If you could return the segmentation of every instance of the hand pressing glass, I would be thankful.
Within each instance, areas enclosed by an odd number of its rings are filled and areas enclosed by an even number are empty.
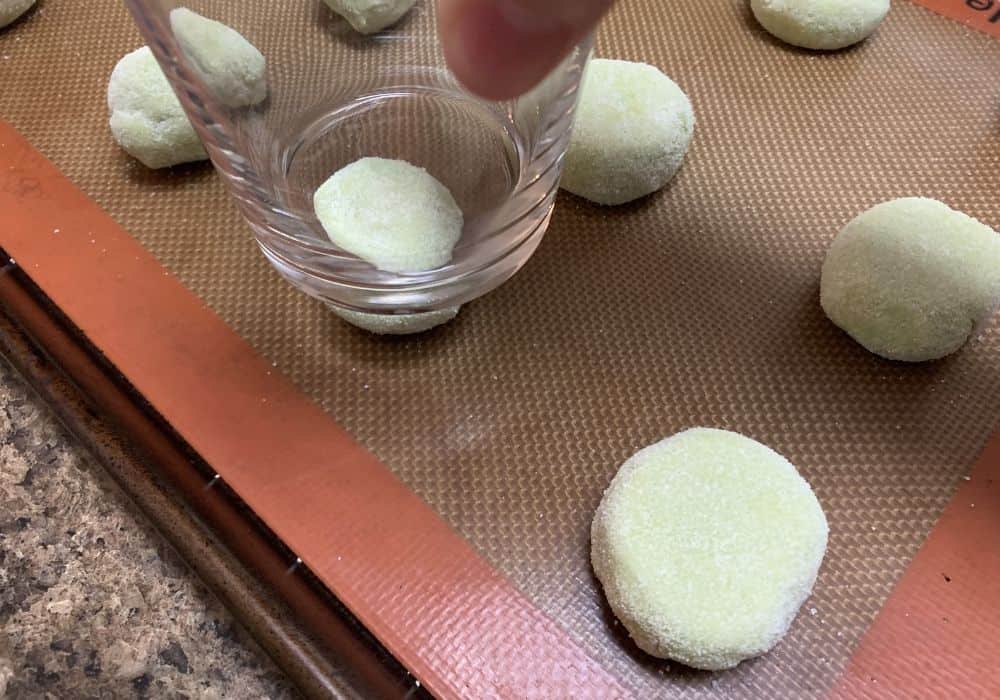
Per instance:
[[[507,99],[524,93],[541,80],[596,24],[614,0],[439,0],[440,33],[446,57],[453,72],[472,91],[489,99]]]

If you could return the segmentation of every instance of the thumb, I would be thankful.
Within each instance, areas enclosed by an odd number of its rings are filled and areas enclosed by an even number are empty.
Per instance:
[[[507,99],[524,93],[538,83],[592,28],[614,0],[439,0],[439,29],[445,55],[451,69],[462,83],[475,93],[490,99]]]

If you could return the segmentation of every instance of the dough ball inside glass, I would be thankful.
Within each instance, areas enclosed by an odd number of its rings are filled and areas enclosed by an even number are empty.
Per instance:
[[[454,248],[461,236],[464,220],[463,213],[447,188],[425,170],[403,161],[378,158],[363,158],[339,170],[318,188],[314,196],[314,208],[319,221],[334,244],[368,262],[380,270],[396,273],[412,273],[436,269],[451,261]],[[377,334],[402,335],[422,332],[452,320],[459,312],[460,307],[415,314],[387,315],[358,312],[334,307],[334,312],[348,323]]]
[[[0,28],[7,26],[16,20],[35,4],[35,0],[0,0]]]
[[[148,47],[143,47],[124,56],[114,68],[108,85],[108,105],[111,112],[110,127],[115,141],[129,154],[150,168],[163,168],[186,162],[205,160],[208,156],[166,77]]]
[[[589,63],[581,94],[573,135],[566,157],[561,186],[567,191],[602,205],[618,205],[646,196],[664,187],[679,170],[693,138],[695,118],[691,103],[680,87],[658,69],[646,64],[595,58]]]
[[[985,329],[1000,304],[1000,236],[992,228],[936,200],[924,198],[902,198],[878,204],[848,223],[832,242],[822,269],[821,305],[830,319],[870,351],[888,359],[915,362],[938,359],[954,352]]]
[[[399,21],[414,5],[415,0],[324,0],[327,5],[335,12],[345,18],[355,30],[364,34],[369,34],[377,32]]]
[[[313,194],[316,216],[333,243],[384,271],[396,273],[410,273],[431,270],[447,264],[461,235],[464,221],[463,213],[446,187],[425,170],[403,161],[379,158],[362,158],[336,172]]]
[[[890,0],[751,0],[751,8],[758,22],[772,35],[792,45],[813,50],[837,50],[857,43],[865,39],[875,31],[890,9]]]
[[[185,8],[177,8],[170,12],[170,24],[182,50],[205,85],[221,103],[234,108],[250,106],[262,101],[267,97],[266,62],[260,51],[237,31],[224,24],[204,17]]]
[[[367,313],[333,307],[334,313],[347,322],[359,328],[378,335],[410,335],[424,332],[449,322],[455,318],[459,312],[461,307],[457,306],[441,310],[414,314],[397,314],[391,315]]]
[[[828,527],[825,515],[809,485],[784,457],[754,440],[732,432],[695,427],[641,450],[624,463],[605,493],[592,524],[592,564],[613,611],[639,647],[649,654],[706,670],[726,669],[771,649],[783,637],[814,583],[827,546]]]

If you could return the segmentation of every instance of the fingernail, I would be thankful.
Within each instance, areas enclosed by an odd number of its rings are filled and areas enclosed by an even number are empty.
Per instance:
[[[610,0],[494,0],[512,25],[526,32],[535,31],[543,32],[558,29],[568,29],[575,32],[583,31],[596,22],[610,3]]]
[[[499,0],[496,4],[500,14],[506,21],[510,27],[526,35],[540,34],[566,28],[571,24],[565,13],[555,6],[560,3],[541,3],[531,0]]]

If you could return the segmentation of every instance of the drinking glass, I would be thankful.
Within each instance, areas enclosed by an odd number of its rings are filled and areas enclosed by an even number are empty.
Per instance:
[[[281,275],[303,291],[337,307],[376,313],[416,313],[456,306],[492,290],[522,267],[537,247],[549,221],[568,142],[581,78],[591,46],[588,38],[536,87],[512,101],[486,101],[465,90],[446,67],[437,32],[436,1],[421,0],[395,25],[375,35],[361,35],[320,0],[184,0],[125,0],[146,42],[150,46],[254,234],[260,249]],[[451,262],[435,270],[401,274],[382,271],[332,244],[313,212],[313,193],[331,174],[358,159],[367,156],[400,159],[424,168],[450,190],[466,219]],[[205,86],[171,29],[170,12],[181,6],[236,29],[263,53],[267,61],[268,98],[254,107],[229,107]]]

